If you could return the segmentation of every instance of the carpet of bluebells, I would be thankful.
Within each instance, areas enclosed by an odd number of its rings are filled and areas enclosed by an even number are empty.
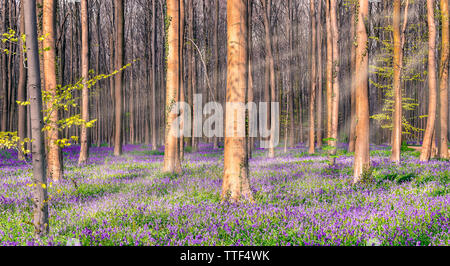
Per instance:
[[[223,166],[223,150],[214,151],[210,145],[202,144],[198,152],[185,154],[182,176],[162,175],[163,150],[155,151],[144,145],[128,145],[124,147],[124,156],[114,158],[111,147],[95,147],[91,149],[89,164],[82,167],[77,166],[79,147],[64,148],[65,179],[58,183],[48,183],[49,199],[50,236],[35,240],[32,224],[31,169],[29,164],[16,160],[17,155],[11,151],[0,150],[0,245],[68,245],[71,240],[87,246],[128,245],[262,245],[266,246],[279,245],[450,245],[450,161],[435,160],[425,163],[419,162],[417,151],[404,151],[401,165],[391,164],[388,159],[390,152],[388,146],[371,146],[372,171],[366,175],[362,184],[352,186],[352,171],[353,155],[345,152],[346,147],[342,145],[335,165],[329,165],[325,152],[309,155],[305,146],[300,145],[284,153],[282,148],[278,149],[276,159],[266,158],[266,150],[256,150],[250,162],[250,180],[256,203],[235,205],[220,202]]]

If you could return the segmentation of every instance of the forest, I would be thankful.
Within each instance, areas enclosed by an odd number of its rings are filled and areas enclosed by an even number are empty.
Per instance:
[[[446,246],[450,245],[449,65],[449,0],[12,0],[0,0],[0,246]]]

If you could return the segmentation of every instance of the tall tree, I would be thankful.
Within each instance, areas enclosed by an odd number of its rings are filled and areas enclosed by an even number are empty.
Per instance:
[[[166,114],[165,147],[163,171],[169,173],[181,173],[181,167],[179,159],[179,154],[177,151],[177,139],[175,130],[178,130],[174,127],[173,123],[177,116],[173,111],[178,98],[180,74],[179,67],[180,69],[180,59],[179,54],[180,44],[179,35],[180,19],[179,0],[167,0],[167,16],[170,22],[167,33],[168,43],[166,80]]]
[[[322,147],[322,89],[322,84],[323,84],[322,80],[323,76],[322,65],[322,22],[321,18],[322,10],[322,0],[318,0],[317,19],[317,75],[317,113],[316,111],[317,117],[317,137],[316,135],[317,141],[317,147],[320,148]]]
[[[48,196],[46,186],[47,185],[45,157],[44,150],[44,138],[42,130],[43,126],[42,101],[38,41],[36,19],[36,0],[27,0],[24,4],[25,31],[27,47],[28,75],[28,91],[30,95],[31,122],[32,144],[33,185],[33,199],[34,203],[33,220],[33,224],[37,235],[47,235],[49,230],[48,207]]]
[[[356,35],[356,54],[355,69],[357,78],[355,83],[356,109],[356,138],[355,145],[354,168],[354,177],[353,182],[356,183],[360,181],[364,172],[367,171],[370,166],[369,139],[369,111],[368,88],[368,58],[367,47],[368,37],[366,25],[366,21],[368,20],[368,0],[358,0]]]
[[[393,80],[394,100],[393,125],[392,138],[392,153],[390,159],[393,162],[399,163],[400,161],[402,137],[402,121],[403,117],[402,110],[402,100],[401,77],[403,65],[403,48],[405,40],[405,32],[407,23],[409,0],[406,1],[404,18],[402,31],[400,28],[401,4],[401,0],[394,0],[393,21],[393,30],[394,52],[393,64],[394,72]]]
[[[151,77],[152,81],[151,88],[152,100],[151,98],[152,103],[151,116],[151,135],[152,141],[151,139],[152,150],[157,150],[157,142],[156,111],[156,103],[157,105],[156,98],[156,39],[157,35],[156,20],[156,0],[152,0],[152,20],[151,24],[152,26],[151,41],[150,39],[151,45]]]
[[[275,76],[275,70],[273,52],[271,26],[271,7],[272,3],[271,0],[262,0],[263,8],[263,17],[265,32],[265,38],[266,64],[269,76],[270,94],[270,99],[266,98],[266,102],[276,102],[276,90],[275,83],[276,85]],[[273,137],[271,133],[270,139],[269,152],[268,154],[269,158],[273,158],[275,155],[275,151],[273,143]],[[271,108],[268,108],[268,115],[271,126],[272,124],[272,120],[274,119],[272,116]],[[267,97],[267,91],[266,94]]]
[[[247,4],[247,0],[227,0],[227,80],[226,101],[229,103],[233,102],[245,104],[245,100],[247,85],[248,56],[247,51]],[[224,162],[224,173],[221,197],[223,201],[239,202],[241,199],[253,201],[253,197],[249,185],[249,175],[246,140],[246,136],[237,136],[231,132],[228,132],[229,127],[225,126],[225,133]],[[235,125],[232,127],[236,131],[237,118],[230,108],[226,108],[225,121],[226,125]]]
[[[427,123],[424,136],[423,141],[420,157],[420,161],[425,162],[430,160],[431,154],[432,145],[433,137],[435,129],[436,108],[436,89],[437,85],[436,76],[436,63],[435,59],[436,39],[436,28],[434,18],[434,0],[427,0],[427,16],[429,37],[428,38],[428,81],[429,93],[428,114]]]
[[[317,82],[316,73],[316,36],[317,38],[316,31],[316,20],[315,3],[314,5],[315,0],[310,0],[310,9],[311,31],[311,51],[310,55],[311,59],[310,72],[310,91],[309,124],[309,148],[308,152],[312,155],[315,151],[315,108],[314,108],[316,101],[315,102],[316,96],[316,80]]]
[[[253,77],[253,55],[252,57],[253,49],[252,33],[253,25],[252,21],[253,15],[253,0],[248,0],[247,6],[248,5],[247,23],[248,29],[247,35],[248,55],[248,79],[247,96],[247,100],[249,103],[253,102],[254,98]],[[249,160],[251,158],[254,146],[254,138],[250,137],[248,139],[248,149],[247,151]],[[248,112],[250,115],[254,110],[252,105],[250,103],[249,107]],[[219,1],[216,0],[218,5]]]
[[[355,93],[355,81],[356,77],[355,68],[355,59],[356,54],[355,52],[356,48],[355,44],[355,30],[357,21],[355,20],[356,14],[356,3],[351,2],[351,15],[350,36],[351,40],[350,55],[350,69],[351,81],[350,79],[351,107],[350,126],[349,141],[348,152],[355,152],[356,118],[356,113],[355,115],[356,110]]]
[[[118,156],[122,154],[122,144],[123,134],[122,130],[123,118],[123,77],[122,72],[119,71],[116,75],[114,84],[115,112],[115,126],[114,155]],[[115,66],[116,70],[120,69],[123,65],[124,55],[124,7],[123,0],[115,0],[115,13],[116,27],[115,34],[116,32],[115,47]]]
[[[401,147],[402,127],[402,105],[401,82],[401,71],[402,61],[401,55],[402,51],[400,35],[400,26],[401,0],[394,0],[393,19],[393,36],[394,48],[393,65],[394,73],[393,80],[394,102],[393,124],[392,141],[392,153],[390,159],[392,161],[398,163],[400,162]]]
[[[333,41],[333,37],[331,28],[330,7],[330,0],[326,0],[326,36],[327,34],[326,41],[327,45],[326,46],[327,53],[326,64],[326,89],[327,101],[326,99],[327,105],[327,138],[329,139],[331,138],[332,124],[332,99],[333,77],[333,47],[332,45]],[[330,141],[328,141],[328,145],[330,145]]]
[[[440,3],[441,8],[442,30],[442,48],[440,66],[440,94],[439,96],[440,100],[439,121],[440,125],[439,140],[439,154],[440,158],[449,158],[448,145],[448,141],[447,137],[448,133],[448,78],[449,56],[449,19],[448,0],[441,0]]]
[[[81,107],[82,119],[87,122],[89,119],[89,94],[88,87],[87,83],[89,79],[89,35],[88,0],[81,0],[81,29],[82,41],[81,54],[82,76],[83,81],[82,98],[82,103]],[[81,146],[78,164],[82,164],[86,162],[88,158],[89,154],[89,130],[84,123],[81,127],[81,137],[80,135]]]
[[[339,33],[336,7],[337,5],[336,0],[330,0],[330,18],[331,22],[332,44],[332,61],[333,65],[332,74],[332,88],[331,103],[332,107],[331,122],[331,136],[330,146],[332,146],[330,161],[333,165],[335,159],[334,155],[336,155],[337,147],[338,132],[339,112],[339,91],[340,87],[339,82],[340,63],[339,54]]]
[[[19,70],[18,93],[17,100],[22,102],[26,101],[26,87],[27,71],[25,68],[24,62],[25,58],[22,38],[20,38],[19,57]],[[26,136],[27,131],[26,124],[26,106],[19,105],[18,112],[18,136],[22,142]],[[25,24],[24,9],[24,5],[23,0],[20,4],[20,35],[25,34]],[[24,160],[24,155],[21,150],[18,155],[18,160]]]
[[[43,25],[42,28],[44,37],[43,46],[46,50],[43,54],[43,61],[44,81],[45,89],[52,97],[56,97],[57,84],[56,77],[56,36],[55,32],[56,8],[57,0],[43,0],[43,16],[42,20]],[[51,178],[55,181],[59,181],[63,177],[61,150],[57,142],[59,136],[58,123],[59,117],[57,108],[53,108],[53,101],[49,100],[46,107],[50,111],[46,114],[48,117],[47,123],[50,128],[47,132],[48,147],[47,152],[47,159],[48,167],[47,177]]]

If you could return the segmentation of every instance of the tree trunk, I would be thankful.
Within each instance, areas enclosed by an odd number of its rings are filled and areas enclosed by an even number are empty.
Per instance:
[[[356,52],[355,54],[356,47],[354,43],[355,39],[355,33],[356,23],[355,19],[357,10],[356,9],[356,3],[351,6],[351,23],[350,34],[351,42],[350,47],[351,45],[350,58],[350,71],[351,79],[350,83],[351,103],[351,115],[350,120],[351,118],[350,126],[349,141],[348,152],[355,152],[356,118],[356,104],[355,100],[356,96],[355,87],[356,77],[355,68]]]
[[[45,89],[52,97],[56,97],[57,82],[56,81],[56,51],[55,38],[56,0],[43,0],[43,34],[45,37],[42,46],[49,49],[43,52],[43,65]],[[58,181],[63,177],[61,155],[61,150],[57,142],[59,136],[58,123],[59,117],[57,108],[53,107],[53,101],[51,98],[50,101],[46,103],[46,108],[50,112],[46,114],[50,117],[47,122],[50,128],[47,132],[48,147],[47,151],[47,177],[53,179],[54,181]]]
[[[180,45],[179,35],[180,19],[179,0],[167,0],[167,16],[170,21],[167,34],[168,42],[167,64],[166,83],[166,114],[165,147],[163,172],[170,173],[181,173],[181,167],[177,150],[177,139],[175,130],[177,130],[173,125],[173,121],[176,119],[177,115],[172,111],[178,98],[180,74],[179,67],[180,69],[179,54]]]
[[[115,91],[114,95],[115,97],[115,124],[114,147],[114,156],[120,156],[122,153],[122,144],[123,134],[122,130],[123,116],[123,101],[122,97],[123,93],[123,77],[122,72],[118,72],[115,76],[115,83],[114,87]],[[123,65],[124,53],[124,9],[123,0],[115,0],[115,8],[116,30],[115,68],[116,70],[120,69]]]
[[[253,77],[252,52],[253,50],[252,31],[253,5],[253,0],[247,0],[248,10],[247,18],[248,24],[247,40],[248,50],[248,73],[247,71],[248,77],[247,98],[247,102],[252,103],[254,100]],[[254,145],[254,138],[249,137],[247,141],[248,146],[247,151],[249,159],[252,158],[252,154]],[[252,110],[252,106],[250,103],[248,111],[249,115],[256,110]],[[218,6],[219,1],[216,0]]]
[[[431,154],[433,135],[434,130],[435,132],[436,104],[436,64],[435,60],[436,38],[436,28],[434,18],[434,0],[427,0],[427,15],[429,36],[428,45],[428,78],[429,96],[428,115],[426,128],[423,140],[422,150],[420,156],[420,161],[425,162],[429,161]]]
[[[317,117],[317,131],[316,129],[317,135],[317,148],[322,148],[322,123],[323,125],[322,116],[322,77],[323,73],[322,68],[322,22],[321,18],[322,0],[318,0],[317,21],[317,77],[317,113],[316,111]]]
[[[28,89],[30,96],[31,121],[32,145],[33,185],[33,202],[34,206],[33,217],[33,223],[35,228],[35,232],[37,236],[47,235],[49,231],[48,206],[48,198],[46,186],[47,185],[45,157],[44,150],[43,122],[41,90],[41,79],[40,75],[38,41],[36,21],[36,4],[35,0],[29,0],[24,2],[25,31],[27,47],[28,75]]]
[[[81,0],[81,24],[82,46],[81,57],[83,86],[82,93],[82,102],[81,109],[82,119],[87,122],[89,121],[89,94],[88,87],[87,83],[89,79],[89,21],[88,0]],[[81,125],[81,134],[80,138],[81,146],[79,158],[78,163],[79,165],[84,164],[88,160],[89,152],[89,129],[85,125]]]
[[[327,51],[326,74],[326,80],[327,102],[327,138],[330,139],[331,137],[332,125],[331,121],[332,121],[332,100],[333,68],[333,63],[332,44],[333,40],[331,27],[330,10],[330,0],[326,0],[326,21],[327,43]],[[330,140],[328,140],[328,145],[330,145]]]
[[[448,0],[441,0],[442,31],[442,47],[440,67],[440,110],[439,114],[440,119],[439,150],[439,157],[445,159],[449,158],[447,133],[448,135],[448,116],[449,112],[448,107],[448,78],[449,56],[449,21]]]
[[[333,62],[332,79],[332,86],[331,105],[332,109],[331,120],[331,137],[330,146],[334,148],[330,152],[331,155],[330,160],[331,164],[335,164],[335,157],[337,150],[338,133],[339,113],[339,91],[340,87],[339,80],[340,65],[339,46],[339,33],[337,17],[336,8],[336,0],[330,0],[330,16],[332,36],[332,58]]]
[[[218,28],[219,16],[219,0],[215,0],[214,24],[213,37],[214,62],[213,75],[213,85],[214,101],[216,102],[218,101],[219,81],[218,77],[219,75],[219,55],[218,51],[219,47],[218,42],[218,34],[219,26]],[[213,140],[213,149],[218,149],[218,137],[214,135]]]
[[[314,115],[315,111],[314,109],[316,96],[316,21],[315,5],[314,4],[315,0],[310,0],[310,9],[311,31],[311,51],[310,55],[311,57],[310,80],[310,90],[309,123],[309,151],[308,149],[309,154],[313,154],[315,151],[315,119]]]
[[[245,104],[245,98],[247,86],[247,69],[248,71],[247,42],[247,0],[228,0],[227,3],[227,97],[227,102],[232,102]],[[223,201],[239,202],[241,199],[253,201],[253,197],[249,184],[249,178],[248,159],[246,155],[246,136],[236,136],[231,132],[227,132],[230,127],[236,130],[235,126],[229,127],[227,126],[237,124],[237,119],[234,113],[227,107],[225,115],[225,132],[224,165],[224,173],[221,197]]]
[[[356,124],[356,133],[354,167],[354,176],[353,183],[356,183],[360,181],[364,172],[368,170],[370,166],[369,139],[369,111],[368,88],[368,55],[367,48],[368,36],[365,22],[368,18],[368,0],[359,0],[358,4],[359,8],[357,14],[358,18],[356,28],[356,58],[355,69],[357,78],[355,83],[356,101],[356,115],[357,119]]]
[[[271,4],[271,0],[264,0],[263,2],[264,8],[263,21],[264,19],[265,35],[266,59],[266,64],[268,64],[269,73],[270,95],[270,100],[268,105],[270,106],[270,102],[276,102],[276,88],[274,60],[273,56],[272,47],[272,35],[270,30]],[[271,134],[270,139],[268,158],[275,158],[275,153],[273,139],[273,134]],[[268,108],[268,117],[270,117],[270,124],[268,125],[272,125],[272,120],[274,119],[272,116],[271,108]]]
[[[25,57],[23,49],[23,43],[22,38],[18,38],[20,39],[19,46],[18,51],[19,49],[19,70],[18,93],[18,101],[22,101],[22,102],[26,101],[26,87],[27,71],[25,68],[24,63]],[[18,110],[18,135],[21,142],[23,141],[26,136],[27,131],[26,122],[27,122],[26,115],[26,106],[19,105]],[[22,1],[20,4],[20,34],[25,34],[25,26],[24,9],[24,5]],[[21,149],[18,156],[19,161],[26,159]]]

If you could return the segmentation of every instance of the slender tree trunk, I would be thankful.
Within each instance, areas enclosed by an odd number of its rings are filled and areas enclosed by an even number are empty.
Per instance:
[[[401,148],[402,134],[402,105],[401,82],[401,65],[402,67],[401,57],[402,49],[401,51],[400,26],[401,0],[394,0],[393,19],[393,31],[394,53],[393,63],[394,75],[393,80],[394,102],[393,122],[392,143],[392,153],[390,159],[393,162],[400,163]]]
[[[309,151],[308,149],[309,154],[313,154],[315,151],[315,119],[314,115],[315,111],[316,93],[316,36],[316,20],[315,3],[314,5],[315,0],[310,0],[310,9],[311,31],[311,52],[310,57],[311,55],[310,84],[310,90],[309,123]]]
[[[45,36],[43,43],[43,47],[50,48],[43,53],[43,65],[45,89],[52,97],[56,97],[57,82],[56,81],[56,52],[55,37],[56,1],[54,0],[43,0],[43,34]],[[47,177],[52,179],[55,181],[59,181],[63,175],[61,156],[61,150],[57,142],[59,137],[58,122],[59,118],[58,111],[53,105],[53,101],[51,100],[46,103],[49,118],[47,123],[51,127],[47,132],[48,145],[47,154]]]
[[[356,51],[355,40],[356,36],[355,32],[356,24],[356,4],[351,4],[351,26],[350,31],[351,37],[350,65],[351,79],[350,83],[351,89],[350,87],[351,99],[351,116],[349,140],[348,152],[355,152],[356,128],[356,93],[355,88],[356,76],[355,69]]]
[[[181,173],[181,165],[178,157],[179,155],[177,151],[177,139],[175,130],[177,130],[173,125],[173,121],[176,119],[177,115],[172,111],[178,98],[180,74],[179,49],[180,40],[179,39],[179,30],[180,24],[179,19],[180,13],[179,0],[167,0],[167,16],[170,21],[167,38],[168,38],[167,68],[166,79],[166,114],[165,147],[163,172],[172,173]]]
[[[215,5],[214,3],[215,8],[214,17],[214,25],[213,36],[214,58],[213,79],[213,85],[214,101],[218,102],[219,81],[218,77],[219,75],[219,55],[218,50],[219,48],[218,43],[218,39],[219,23],[218,25],[219,19],[219,0],[215,0]],[[214,149],[218,149],[218,137],[214,135],[213,140],[213,147]]]
[[[114,87],[115,91],[114,95],[115,101],[115,125],[114,152],[114,156],[118,156],[122,154],[122,144],[123,134],[122,130],[123,116],[123,101],[122,97],[123,93],[123,76],[122,72],[118,72],[115,76],[115,83]],[[115,48],[115,66],[116,70],[120,69],[123,65],[124,53],[124,7],[123,0],[115,0],[116,37]]]
[[[429,98],[428,113],[427,124],[423,141],[420,157],[420,161],[424,162],[429,161],[431,154],[433,137],[433,133],[435,130],[436,106],[436,64],[435,60],[436,38],[436,28],[434,18],[434,0],[427,0],[427,15],[429,36],[428,45],[428,76]]]
[[[340,66],[339,43],[339,33],[337,17],[336,8],[336,0],[330,0],[330,16],[332,36],[332,57],[333,61],[332,80],[332,88],[331,103],[332,107],[331,122],[331,137],[330,146],[332,147],[330,160],[331,164],[335,164],[335,157],[337,150],[338,133],[339,113],[339,91],[340,87],[339,80]]]
[[[264,0],[263,2],[264,8],[264,12],[263,16],[265,31],[266,60],[266,64],[268,64],[269,71],[270,91],[270,101],[272,102],[276,102],[276,88],[274,60],[273,55],[272,48],[272,36],[270,28],[271,6],[271,0]],[[270,141],[268,157],[273,159],[275,156],[275,152],[272,133],[270,136]],[[270,117],[270,125],[272,125],[272,120],[274,119],[272,116],[271,108],[267,108],[269,109],[268,113],[268,117]],[[269,104],[270,107],[270,102]]]
[[[247,18],[248,22],[247,21],[248,30],[247,34],[248,56],[248,77],[247,98],[247,102],[252,103],[254,100],[253,77],[252,72],[253,74],[253,67],[252,62],[253,58],[252,53],[253,50],[252,31],[253,5],[253,0],[247,0],[248,10]],[[248,146],[247,151],[249,159],[252,158],[252,154],[254,145],[254,138],[250,137],[249,136],[248,140]],[[248,110],[249,114],[252,114],[255,110],[252,109],[251,103]],[[218,5],[220,1],[216,0]]]
[[[28,90],[30,95],[31,121],[32,145],[33,185],[33,205],[34,203],[33,219],[36,235],[40,236],[48,234],[49,230],[48,207],[48,198],[46,186],[47,185],[45,157],[44,150],[43,122],[41,90],[41,82],[39,62],[38,40],[36,22],[36,4],[35,0],[26,0],[24,4],[25,30],[27,47],[28,75]]]
[[[247,4],[247,0],[227,0],[227,7],[227,98],[227,102],[241,103],[245,104],[245,98],[247,86],[247,72],[248,68],[247,45]],[[253,201],[253,197],[249,184],[249,176],[248,161],[246,149],[246,136],[236,136],[231,132],[227,132],[229,127],[225,126],[224,173],[222,189],[222,201],[238,202],[242,199],[246,200]],[[226,125],[233,125],[237,123],[235,114],[227,107],[225,115],[225,121]],[[235,127],[230,127],[236,129]]]
[[[333,75],[333,56],[332,51],[333,45],[332,47],[333,40],[331,27],[330,8],[330,0],[326,0],[326,17],[327,47],[327,51],[326,74],[326,80],[327,102],[327,138],[330,139],[331,137],[332,125],[331,120],[332,122],[332,97]],[[330,141],[328,139],[328,145],[330,145]]]
[[[88,0],[81,0],[81,13],[82,49],[81,53],[83,86],[82,93],[82,102],[81,109],[82,119],[87,122],[89,121],[89,94],[88,87],[87,83],[89,79],[89,21]],[[84,164],[88,160],[89,152],[89,139],[90,133],[88,128],[84,124],[81,127],[81,137],[80,135],[81,146],[79,158],[78,163],[79,165]]]
[[[179,70],[180,74],[179,79],[179,102],[185,102],[184,81],[184,64],[183,60],[184,28],[184,0],[179,0],[179,9],[180,7],[179,16],[179,24],[180,22],[179,31]],[[181,131],[181,135],[179,141],[179,159],[180,161],[184,160],[184,137]],[[180,128],[184,128],[183,111],[182,109],[180,112],[181,119]]]
[[[440,7],[441,5],[442,31],[442,47],[440,67],[440,110],[439,121],[440,125],[439,148],[439,158],[449,159],[448,145],[448,141],[447,137],[448,133],[448,116],[449,112],[448,105],[448,78],[449,56],[449,21],[448,0],[441,0]]]
[[[156,112],[157,112],[156,105],[156,66],[156,39],[157,35],[156,20],[157,16],[156,15],[156,0],[152,0],[152,27],[151,48],[152,72],[151,76],[152,80],[151,91],[152,89],[152,117],[151,130],[152,140],[151,144],[152,146],[152,150],[156,151],[158,146],[157,141],[157,130],[156,123],[157,125]]]
[[[318,79],[317,86],[317,147],[320,148],[322,147],[322,128],[323,124],[322,117],[322,84],[323,84],[322,80],[323,76],[322,65],[322,22],[321,18],[322,8],[322,0],[318,0],[317,21],[317,81]]]
[[[292,0],[289,0],[288,4],[289,16],[288,26],[289,50],[288,72],[290,84],[289,82],[288,103],[289,128],[288,132],[289,136],[288,137],[288,147],[294,147],[295,138],[294,127],[294,77],[292,69],[294,68],[294,57],[293,46],[294,36],[293,32],[294,16],[294,12],[292,4]]]
[[[356,183],[360,181],[364,172],[368,170],[370,166],[369,139],[370,134],[369,133],[369,111],[368,88],[368,56],[367,47],[368,37],[367,30],[365,23],[368,19],[368,0],[359,0],[358,3],[356,33],[356,41],[357,45],[356,50],[356,58],[355,69],[357,78],[355,83],[356,101],[356,114],[357,118],[356,125],[356,133],[354,167],[354,176],[353,183]]]
[[[27,71],[24,66],[25,62],[25,57],[23,49],[23,42],[21,38],[20,39],[19,46],[18,51],[19,49],[19,70],[18,93],[18,101],[22,101],[22,102],[26,101],[26,87]],[[26,110],[26,106],[19,105],[18,109],[18,135],[21,142],[25,139],[27,131],[26,123],[27,121]],[[20,34],[25,34],[25,26],[24,9],[24,5],[22,1],[20,4]],[[26,159],[21,149],[18,156],[19,161]]]

